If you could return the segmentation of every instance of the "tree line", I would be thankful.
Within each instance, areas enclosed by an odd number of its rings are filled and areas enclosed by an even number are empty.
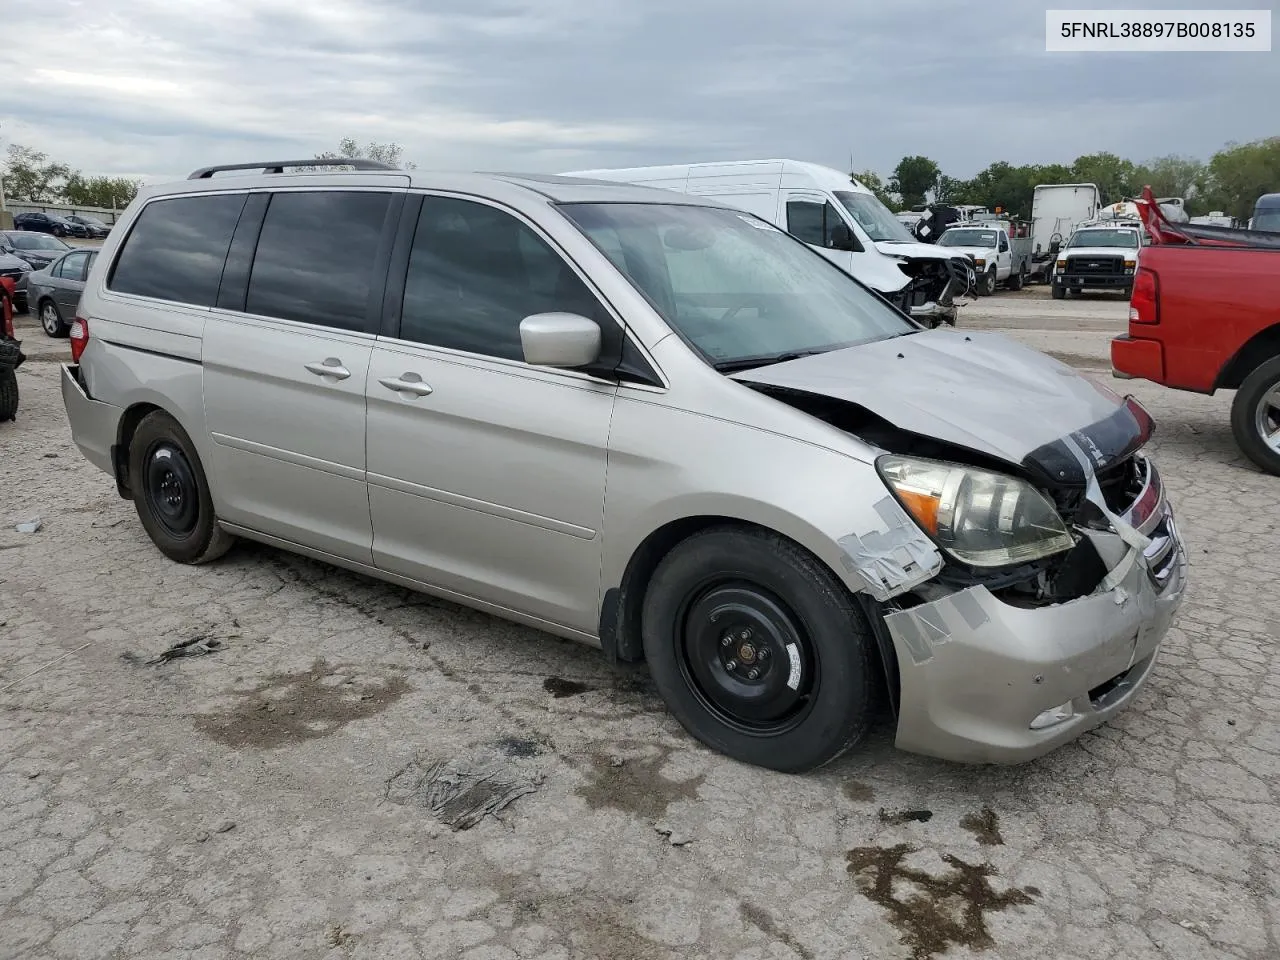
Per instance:
[[[8,200],[47,204],[63,203],[75,206],[123,209],[131,202],[142,184],[142,180],[124,177],[88,176],[62,162],[51,160],[47,154],[19,144],[9,144],[2,172],[4,193]]]
[[[1189,214],[1200,215],[1219,210],[1243,220],[1251,216],[1256,199],[1264,193],[1280,191],[1280,135],[1241,144],[1229,143],[1206,161],[1180,155],[1169,155],[1138,163],[1104,151],[1078,157],[1072,164],[1016,165],[997,160],[969,180],[946,176],[936,162],[924,156],[904,156],[886,180],[873,171],[852,174],[894,211],[928,202],[996,207],[1029,219],[1034,189],[1037,184],[1070,183],[1095,183],[1107,204],[1138,196],[1149,185],[1157,197],[1184,197]]]

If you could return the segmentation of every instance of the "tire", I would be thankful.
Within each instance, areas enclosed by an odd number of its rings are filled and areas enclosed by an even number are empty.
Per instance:
[[[981,296],[989,296],[995,293],[997,284],[996,271],[994,267],[985,273],[979,281],[977,293]]]
[[[69,326],[63,319],[56,303],[50,299],[46,298],[40,301],[39,310],[40,325],[47,335],[54,338],[66,338],[69,334]]]
[[[15,371],[6,367],[0,369],[0,422],[15,421],[19,403],[18,385]]]
[[[155,411],[144,418],[134,434],[128,453],[130,483],[136,510],[145,530],[162,553],[178,563],[199,564],[214,560],[226,553],[236,539],[218,526],[205,473],[190,438],[174,418],[162,411]]]
[[[60,238],[65,238],[67,235],[67,231],[63,228],[59,226],[54,228],[54,235]]]
[[[1017,291],[1022,290],[1026,281],[1026,277],[1023,269],[1019,269],[1019,271],[1011,275],[1008,281],[1009,290]]]
[[[1064,299],[1066,296],[1066,288],[1058,284],[1052,284],[1051,291],[1051,295],[1053,299],[1058,300]]]
[[[1262,364],[1246,377],[1237,391],[1231,408],[1231,425],[1236,441],[1242,452],[1265,472],[1280,476],[1280,356]]]
[[[704,744],[739,761],[782,772],[799,773],[821,766],[846,752],[865,735],[875,702],[872,635],[864,615],[843,585],[814,556],[777,534],[736,526],[719,526],[697,534],[677,545],[658,565],[643,601],[642,641],[650,672],[669,709],[687,731]]]

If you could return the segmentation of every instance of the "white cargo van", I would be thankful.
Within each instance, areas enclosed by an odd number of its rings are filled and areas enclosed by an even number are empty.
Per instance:
[[[777,159],[575,171],[564,176],[646,185],[713,199],[757,215],[792,233],[918,320],[931,327],[955,322],[955,298],[970,291],[976,277],[967,258],[953,256],[931,245],[919,243],[897,217],[883,205],[872,191],[838,170],[802,161]]]

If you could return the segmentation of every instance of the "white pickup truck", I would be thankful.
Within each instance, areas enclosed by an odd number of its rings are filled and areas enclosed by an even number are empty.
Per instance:
[[[1054,299],[1064,299],[1068,291],[1074,296],[1086,289],[1102,289],[1122,292],[1127,299],[1131,295],[1139,252],[1149,241],[1140,223],[1122,221],[1104,222],[1079,227],[1058,254],[1052,280],[1052,295]]]
[[[938,239],[937,245],[969,258],[973,265],[976,277],[976,292],[980,295],[989,295],[995,292],[997,285],[1002,284],[1013,290],[1020,290],[1027,281],[1031,268],[1031,239],[1011,237],[1008,221],[987,221],[968,221],[950,226]]]

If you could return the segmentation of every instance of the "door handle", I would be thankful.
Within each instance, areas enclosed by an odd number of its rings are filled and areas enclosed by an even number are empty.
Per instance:
[[[379,383],[388,389],[400,393],[419,397],[428,395],[433,392],[433,388],[421,380],[421,376],[412,372],[407,372],[399,378],[380,378]]]
[[[350,371],[346,369],[338,358],[328,357],[321,363],[308,363],[304,365],[306,370],[316,375],[324,377],[331,377],[338,381],[350,377]]]

